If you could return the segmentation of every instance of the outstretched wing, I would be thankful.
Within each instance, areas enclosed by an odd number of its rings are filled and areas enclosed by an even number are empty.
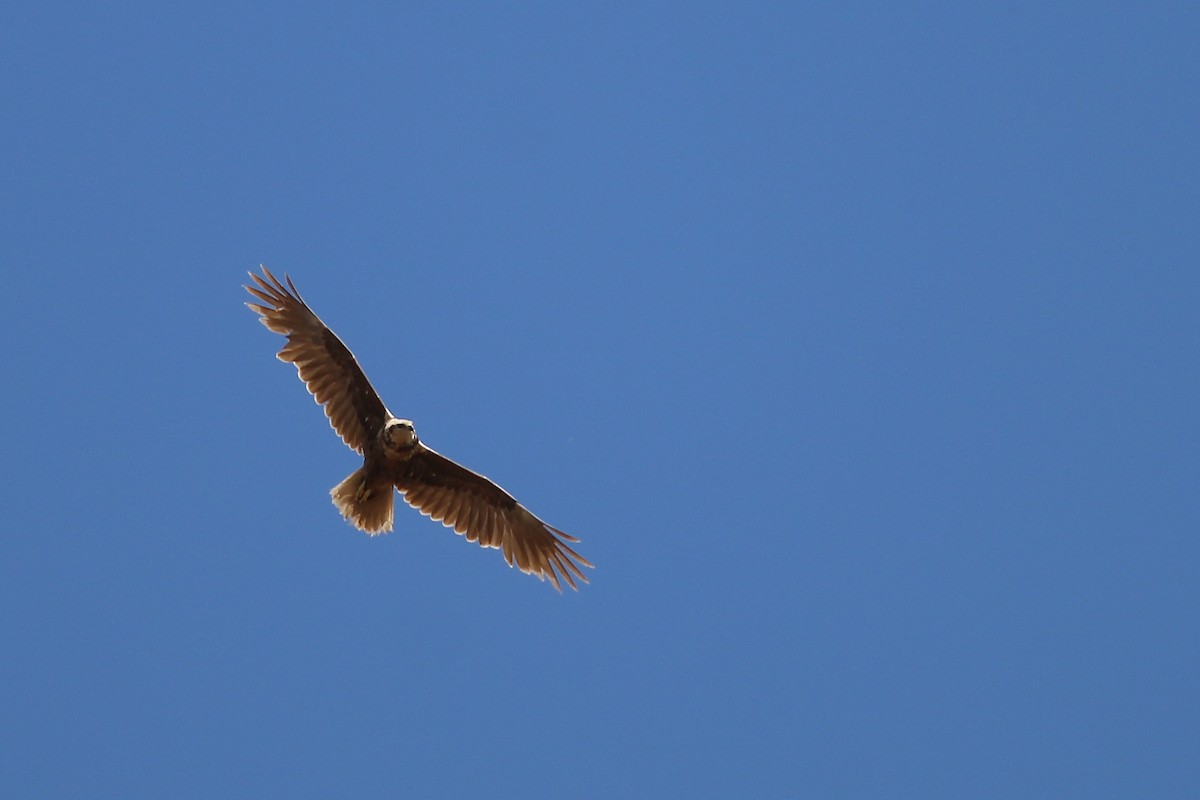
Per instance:
[[[524,572],[548,580],[561,592],[560,578],[576,590],[575,578],[588,583],[579,566],[593,566],[565,543],[579,540],[542,522],[505,491],[485,477],[467,469],[418,442],[418,451],[393,474],[393,481],[407,503],[426,515],[485,547],[501,549],[507,562]]]
[[[374,438],[390,415],[350,351],[302,300],[290,278],[285,275],[286,287],[263,266],[264,277],[249,273],[257,287],[246,286],[247,291],[266,304],[246,303],[261,316],[260,321],[270,330],[287,336],[287,344],[276,354],[280,360],[295,364],[299,375],[318,404],[322,404],[332,427],[349,447],[362,453],[367,442]]]

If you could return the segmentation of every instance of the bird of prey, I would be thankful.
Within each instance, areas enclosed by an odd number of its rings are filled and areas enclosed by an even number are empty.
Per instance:
[[[347,446],[364,456],[364,464],[330,491],[335,507],[357,528],[372,535],[390,531],[393,526],[393,487],[400,491],[405,501],[423,514],[485,547],[501,549],[508,564],[548,581],[561,592],[560,579],[577,590],[575,579],[588,582],[579,566],[593,566],[566,543],[579,540],[543,522],[492,481],[435,452],[420,441],[410,420],[396,418],[385,406],[350,351],[303,301],[290,278],[285,274],[286,287],[264,265],[263,276],[249,273],[256,286],[244,287],[263,304],[247,303],[267,328],[288,338],[277,357],[296,366],[299,376]]]

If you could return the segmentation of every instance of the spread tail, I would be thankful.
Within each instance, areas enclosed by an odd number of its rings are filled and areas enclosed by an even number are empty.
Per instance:
[[[364,465],[331,490],[332,500],[345,519],[361,530],[373,535],[391,530],[393,523],[394,490],[391,482],[377,473],[373,475],[368,474]]]

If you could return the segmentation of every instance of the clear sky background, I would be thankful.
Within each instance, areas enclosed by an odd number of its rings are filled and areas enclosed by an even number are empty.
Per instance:
[[[1199,13],[1194,3],[376,4],[37,4],[5,10],[0,28],[0,311],[5,515],[0,556],[0,793],[7,797],[1159,797],[1200,796],[1200,430]],[[310,304],[355,352],[387,403],[438,450],[494,478],[549,522],[581,537],[593,583],[563,595],[402,506],[394,534],[372,540],[342,522],[327,491],[357,466],[244,302],[245,273],[261,263],[292,276]]]

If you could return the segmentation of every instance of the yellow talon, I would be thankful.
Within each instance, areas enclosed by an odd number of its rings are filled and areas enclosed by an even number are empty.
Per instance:
[[[356,492],[356,502],[360,503],[370,497],[371,492],[368,488],[367,483],[364,479],[360,484]]]

